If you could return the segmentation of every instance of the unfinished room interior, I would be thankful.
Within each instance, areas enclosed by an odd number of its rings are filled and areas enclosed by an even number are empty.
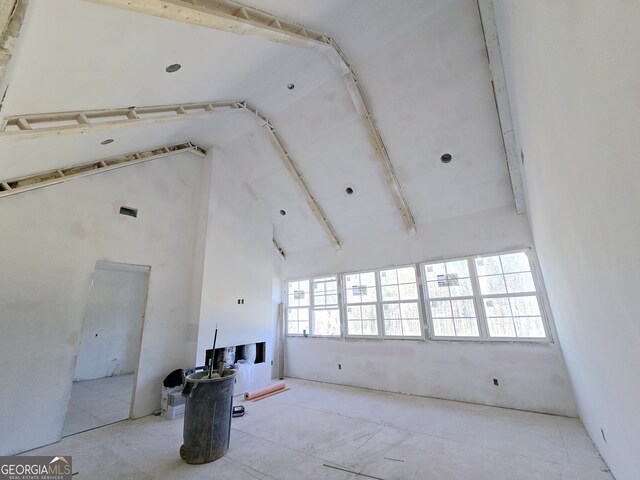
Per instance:
[[[0,350],[0,454],[3,462],[37,456],[68,458],[75,479],[493,479],[634,480],[640,478],[640,156],[640,2],[634,0],[180,0],[0,0]],[[190,434],[210,420],[209,436],[226,435],[223,455],[214,461],[189,462]],[[224,422],[194,416],[196,406],[216,410],[195,394],[218,385],[231,376]]]

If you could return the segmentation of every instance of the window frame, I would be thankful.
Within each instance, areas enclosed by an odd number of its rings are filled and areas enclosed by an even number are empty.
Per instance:
[[[424,341],[425,337],[424,299],[422,293],[420,285],[420,271],[418,265],[414,264],[402,264],[404,265],[388,266],[383,268],[367,269],[347,272],[340,274],[342,288],[341,292],[343,301],[342,303],[343,311],[342,318],[344,338],[351,339],[358,339],[413,340]],[[418,305],[418,310],[420,329],[421,332],[419,336],[405,336],[387,335],[384,328],[383,305],[390,303],[402,303],[413,302],[413,300],[397,300],[383,301],[382,294],[381,271],[405,268],[410,267],[414,268],[416,280],[417,297],[415,301]],[[365,305],[373,305],[376,307],[376,311],[378,335],[364,335],[350,334],[348,328],[347,308],[350,306]],[[361,274],[364,273],[374,273],[376,284],[376,301],[363,303],[347,303],[346,286],[345,276]]]
[[[286,301],[283,306],[284,314],[284,324],[285,336],[296,337],[301,337],[326,338],[335,339],[344,338],[344,319],[342,309],[341,274],[327,274],[325,275],[316,275],[309,277],[294,278],[289,280],[284,281],[284,297]],[[340,317],[339,324],[340,331],[338,335],[321,335],[313,334],[315,323],[315,303],[313,285],[314,287],[314,280],[324,279],[335,276],[337,284],[337,309]],[[290,308],[308,308],[309,312],[309,330],[306,335],[303,333],[288,333],[289,317],[288,313]],[[306,307],[290,307],[288,303],[289,296],[288,293],[289,283],[309,281],[309,305]]]
[[[310,333],[307,335],[316,338],[329,338],[336,339],[344,337],[344,319],[341,307],[342,301],[340,279],[340,274],[330,274],[328,275],[317,275],[309,278],[310,286]],[[316,310],[314,290],[314,281],[329,278],[333,276],[336,280],[336,290],[337,302],[336,307],[339,317],[339,333],[336,335],[321,335],[313,333],[315,326],[315,312]]]
[[[420,272],[423,276],[423,290],[425,314],[427,319],[428,331],[428,337],[433,340],[440,341],[476,341],[483,340],[485,333],[479,310],[478,300],[476,294],[479,290],[475,269],[471,268],[475,266],[473,260],[475,256],[450,258],[423,262],[419,263]],[[431,312],[431,301],[447,300],[451,301],[454,300],[472,300],[476,315],[476,319],[478,330],[478,336],[435,336],[435,329]],[[436,264],[453,262],[465,260],[467,264],[472,291],[472,295],[456,297],[437,297],[433,299],[429,296],[428,287],[428,281],[424,273],[425,267]]]
[[[429,297],[426,279],[423,284],[424,305],[428,328],[427,336],[430,340],[438,342],[461,342],[538,343],[546,344],[554,343],[553,332],[549,318],[546,291],[540,277],[537,261],[533,249],[529,247],[502,251],[451,258],[432,260],[420,263],[420,273],[428,265],[463,260],[467,261],[472,286],[474,306],[478,323],[479,337],[438,336],[434,335],[434,328],[430,305],[431,298]],[[488,298],[509,298],[519,296],[534,296],[537,300],[540,312],[541,319],[545,333],[545,337],[536,338],[532,337],[491,337],[489,333],[488,319],[483,299]],[[492,294],[482,295],[480,285],[475,259],[480,258],[513,254],[515,253],[524,253],[527,257],[535,289],[535,292]]]
[[[556,333],[546,290],[534,247],[524,247],[515,249],[447,258],[440,257],[416,263],[387,266],[383,268],[371,268],[336,274],[322,274],[283,281],[284,334],[288,337],[305,337],[304,333],[288,333],[288,308],[309,308],[309,331],[305,336],[316,338],[359,340],[407,340],[433,342],[488,343],[553,344]],[[428,287],[424,269],[425,265],[456,261],[467,260],[473,293],[473,301],[480,335],[476,337],[435,336],[428,292]],[[380,271],[404,268],[410,266],[415,268],[418,296],[417,302],[420,319],[421,336],[388,336],[384,332],[383,303],[401,303],[401,301],[382,302],[382,289]],[[483,298],[521,296],[536,296],[546,336],[542,338],[520,337],[490,337]],[[536,291],[508,294],[482,295],[475,260],[477,258],[512,254],[524,253],[527,257]],[[348,330],[346,291],[345,275],[374,272],[376,284],[376,308],[378,335],[349,335]],[[328,277],[335,277],[337,282],[338,310],[340,317],[340,335],[312,335],[315,320],[314,313],[313,280]],[[288,307],[288,286],[290,282],[309,281],[309,307]],[[441,297],[451,299],[471,298],[470,297]]]
[[[285,329],[285,336],[290,336],[303,337],[306,335],[303,333],[289,333],[288,329],[289,325],[289,309],[292,308],[300,309],[303,308],[307,308],[309,312],[309,331],[311,331],[311,319],[312,315],[311,300],[312,293],[311,292],[312,285],[311,278],[307,277],[306,278],[297,278],[285,281],[284,284],[284,294],[283,296],[286,300],[283,307],[285,320],[284,331]],[[305,307],[293,306],[289,306],[289,283],[300,282],[302,281],[309,281],[309,305]],[[310,333],[306,334],[310,336]]]

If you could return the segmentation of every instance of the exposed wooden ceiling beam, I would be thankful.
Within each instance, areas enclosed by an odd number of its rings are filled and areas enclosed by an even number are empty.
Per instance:
[[[526,213],[526,204],[521,171],[521,159],[518,151],[512,119],[500,46],[492,0],[478,0],[478,5],[486,46],[487,54],[498,116],[503,142],[516,208],[518,214]]]
[[[83,163],[15,178],[0,180],[0,198],[28,191],[53,185],[86,176],[148,161],[178,153],[187,152],[203,157],[205,156],[205,150],[200,147],[189,142],[181,143],[123,155],[102,160]]]
[[[267,116],[262,113],[254,106],[246,102],[242,102],[241,105],[246,111],[256,117],[261,123],[269,139],[281,160],[285,168],[300,189],[309,207],[336,250],[340,250],[341,246],[340,242],[336,233],[324,212],[315,197],[312,193],[306,181],[295,164],[291,155],[286,149],[283,142],[280,138]]]
[[[392,196],[408,232],[415,233],[416,229],[415,222],[407,201],[404,196],[387,150],[373,118],[352,67],[334,39],[308,27],[280,18],[263,11],[243,5],[232,0],[83,0],[88,2],[105,5],[130,11],[182,22],[236,34],[256,36],[273,42],[317,50],[327,54],[333,65],[344,78],[355,106],[368,131],[372,146],[376,152]]]
[[[243,101],[235,102],[206,102],[145,107],[136,107],[38,114],[18,115],[6,118],[0,126],[0,138],[5,137],[19,139],[107,130],[142,124],[207,116],[219,112],[233,110],[247,113],[259,120],[275,150],[282,161],[285,168],[301,191],[311,211],[327,235],[331,243],[336,250],[340,249],[340,242],[336,233],[309,187],[268,118],[254,106]],[[2,194],[3,185],[0,185],[0,197]],[[15,179],[8,182],[9,187]],[[10,188],[3,191],[13,190]]]
[[[28,0],[2,0],[0,3],[0,87],[5,87],[2,83],[5,72],[13,53],[18,36],[19,36],[28,2]],[[2,98],[4,91],[0,93],[0,107]]]
[[[163,122],[173,120],[200,118],[224,111],[237,110],[241,108],[238,102],[205,102],[201,103],[180,104],[144,107],[136,107],[37,114],[16,115],[5,118],[0,125],[0,137],[12,137],[18,140],[36,138],[53,135],[74,134],[96,131],[110,130],[133,125]]]
[[[142,14],[151,15],[167,19],[242,35],[256,36],[278,43],[300,47],[324,50],[329,48],[322,34],[306,27],[274,16],[260,10],[245,6],[230,0],[194,0],[190,1],[178,0],[84,0],[91,3],[101,4]]]

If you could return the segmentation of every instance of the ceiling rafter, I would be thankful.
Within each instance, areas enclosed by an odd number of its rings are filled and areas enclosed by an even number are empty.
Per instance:
[[[2,83],[3,77],[13,53],[15,45],[20,33],[28,3],[28,0],[5,0],[0,3],[0,83]],[[0,94],[0,108],[1,106],[1,98],[4,93]]]
[[[278,43],[320,51],[326,54],[345,81],[353,102],[367,129],[372,146],[379,159],[384,176],[407,231],[412,234],[416,232],[415,221],[396,175],[393,165],[369,108],[362,90],[352,67],[334,39],[310,28],[275,16],[261,10],[247,6],[232,0],[83,0],[89,2],[103,5],[237,34],[254,36]]]
[[[318,202],[310,190],[307,183],[294,162],[291,155],[287,150],[278,134],[266,115],[260,112],[252,105],[246,102],[240,103],[244,109],[261,121],[263,127],[269,139],[290,175],[302,192],[309,207],[320,224],[336,250],[341,248],[340,242],[335,231]]]
[[[15,178],[0,180],[0,198],[61,183],[70,180],[152,160],[183,152],[189,152],[204,158],[206,153],[204,149],[190,142],[183,143],[160,147],[148,150],[131,153],[97,161],[87,162],[55,169]]]
[[[54,135],[73,134],[116,129],[125,126],[204,117],[212,114],[241,108],[238,102],[202,102],[144,107],[134,107],[96,110],[87,110],[38,114],[30,114],[9,116],[4,119],[0,125],[0,136],[13,137],[17,139],[28,139]]]
[[[522,178],[521,165],[517,146],[509,101],[500,45],[492,0],[477,0],[485,42],[487,55],[498,117],[507,162],[511,185],[518,214],[526,213],[526,202]]]
[[[6,118],[0,126],[0,138],[27,139],[38,137],[108,130],[147,123],[162,122],[170,120],[192,119],[228,111],[245,112],[258,119],[285,168],[301,191],[310,209],[336,250],[341,249],[340,241],[335,231],[284,144],[268,117],[252,105],[244,101],[234,101],[230,102],[206,102],[144,107],[136,107],[37,114],[16,115]],[[0,197],[3,192],[0,183]]]

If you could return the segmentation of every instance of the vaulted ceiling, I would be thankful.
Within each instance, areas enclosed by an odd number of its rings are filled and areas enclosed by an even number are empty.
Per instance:
[[[234,34],[77,0],[31,0],[7,78],[9,84],[0,116],[198,102],[247,100],[267,115],[341,241],[405,228],[366,130],[341,75],[323,52],[274,43],[261,38]],[[430,222],[514,204],[491,81],[483,33],[476,0],[322,0],[248,0],[245,4],[308,26],[336,39],[354,68],[418,228]],[[4,179],[185,141],[193,141],[236,165],[248,191],[260,201],[274,226],[275,235],[286,252],[327,244],[327,237],[256,119],[236,111],[200,118],[124,127],[106,132],[87,132],[22,140],[0,136],[0,177]],[[439,161],[442,153],[451,153],[454,161],[445,165]],[[178,62],[183,68],[168,74],[165,67]],[[115,141],[108,145],[99,145],[107,136]],[[354,189],[353,196],[345,193],[346,187]]]

